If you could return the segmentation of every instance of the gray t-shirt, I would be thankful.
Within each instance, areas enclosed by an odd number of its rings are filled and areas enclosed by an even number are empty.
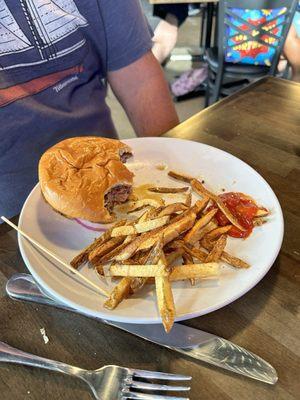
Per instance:
[[[106,89],[105,78],[108,71],[117,70],[130,64],[138,59],[151,49],[151,34],[138,0],[0,0],[0,215],[11,217],[19,213],[24,200],[37,181],[37,170],[39,157],[47,148],[61,140],[73,136],[96,135],[108,137],[117,137],[111,118],[109,109],[105,103]]]

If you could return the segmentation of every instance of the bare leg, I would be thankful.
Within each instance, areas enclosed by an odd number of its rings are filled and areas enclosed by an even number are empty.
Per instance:
[[[161,63],[163,63],[171,53],[175,46],[177,41],[178,33],[178,22],[176,17],[168,13],[166,20],[161,20],[154,32],[153,40],[154,44],[152,48],[152,51],[157,60]]]
[[[300,82],[300,39],[297,35],[296,28],[292,25],[289,31],[285,44],[284,49],[284,53],[285,55],[292,67],[293,73],[293,80]]]

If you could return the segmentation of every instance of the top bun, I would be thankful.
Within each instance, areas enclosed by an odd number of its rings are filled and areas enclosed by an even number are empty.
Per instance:
[[[39,163],[39,180],[44,198],[56,211],[70,218],[79,218],[93,222],[108,223],[115,219],[110,213],[114,204],[126,201],[131,191],[133,175],[123,163],[132,155],[131,149],[121,141],[97,137],[75,137],[60,142],[47,150],[42,156]]]

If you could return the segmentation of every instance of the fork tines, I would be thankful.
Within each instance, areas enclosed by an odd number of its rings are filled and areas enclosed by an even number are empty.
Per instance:
[[[122,392],[122,399],[150,400],[188,400],[188,398],[184,397],[161,395],[148,394],[144,393],[134,392],[132,390],[136,390],[156,392],[163,392],[167,391],[174,392],[189,391],[191,387],[185,386],[180,386],[151,383],[133,380],[134,378],[151,379],[165,380],[172,381],[187,381],[192,380],[190,376],[181,375],[177,374],[163,373],[154,371],[136,370],[131,370],[132,375],[132,379],[128,380]]]

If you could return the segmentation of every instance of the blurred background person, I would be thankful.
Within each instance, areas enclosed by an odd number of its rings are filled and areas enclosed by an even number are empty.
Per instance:
[[[143,8],[154,34],[152,51],[157,60],[163,65],[168,59],[177,42],[179,28],[185,21],[189,14],[189,6],[187,3],[171,4],[165,4],[151,5],[148,0],[141,0]]]
[[[300,1],[299,3],[298,10],[295,15],[292,25],[287,36],[284,48],[284,54],[292,68],[292,79],[296,81],[300,82]]]
[[[197,16],[200,12],[200,5],[195,3],[190,4],[186,3],[172,4],[165,4],[151,5],[148,0],[142,0],[142,4],[145,14],[154,33],[154,35],[152,39],[153,43],[152,51],[156,59],[164,66],[166,65],[170,58],[171,54],[177,43],[180,26],[184,23],[189,16]],[[170,89],[174,97],[178,98],[192,92],[200,86],[205,80],[207,76],[207,69],[204,65],[199,68],[188,69],[174,79],[170,85]]]

